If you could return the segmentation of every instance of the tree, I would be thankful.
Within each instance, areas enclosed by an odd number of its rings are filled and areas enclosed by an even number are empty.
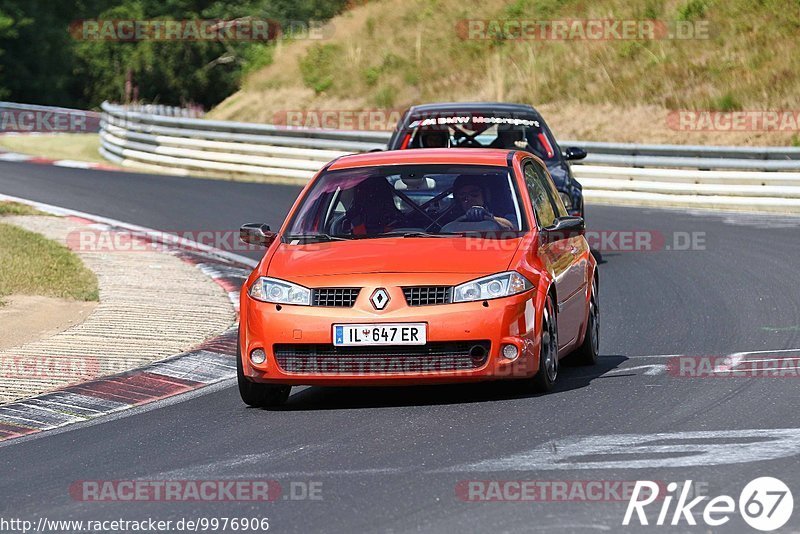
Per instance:
[[[270,60],[271,44],[241,41],[152,41],[122,42],[115,40],[85,40],[79,32],[69,33],[70,25],[81,20],[188,20],[211,19],[229,20],[247,17],[276,20],[284,24],[289,21],[330,18],[346,6],[345,0],[61,0],[0,0],[0,96],[16,101],[86,108],[98,106],[103,100],[122,101],[126,100],[126,81],[138,88],[138,98],[144,101],[178,105],[191,102],[211,107],[235,91],[245,71]]]

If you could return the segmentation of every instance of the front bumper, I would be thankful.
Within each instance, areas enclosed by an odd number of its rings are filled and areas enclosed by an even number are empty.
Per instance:
[[[411,307],[406,304],[401,287],[384,286],[392,299],[386,309],[378,313],[367,300],[376,287],[363,287],[353,308],[338,308],[284,305],[278,306],[253,300],[246,293],[242,294],[240,342],[244,374],[251,380],[263,383],[300,385],[398,385],[463,382],[530,377],[538,370],[542,297],[535,289],[511,297],[477,302],[420,306]],[[361,351],[332,346],[333,325],[345,323],[413,323],[427,323],[427,344],[420,353],[420,347],[395,347]],[[437,365],[423,350],[430,347],[430,354],[442,353],[437,347],[472,346],[487,343],[488,351],[485,358],[468,367],[450,368],[449,364]],[[308,364],[298,365],[299,358],[292,359],[293,365],[286,364],[287,347],[298,347],[302,357],[312,356]],[[505,344],[516,345],[519,355],[514,361],[506,359],[500,354]],[[256,349],[263,349],[267,356],[266,361],[258,366],[250,361],[249,354]],[[430,365],[419,365],[420,354]],[[364,365],[353,364],[368,358],[373,358]],[[280,357],[276,359],[276,346]]]

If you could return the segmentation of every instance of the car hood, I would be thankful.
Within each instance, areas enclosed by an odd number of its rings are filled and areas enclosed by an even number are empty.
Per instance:
[[[486,239],[475,237],[454,237],[450,238],[383,238],[315,243],[298,245],[280,244],[269,261],[267,275],[281,278],[370,273],[467,273],[490,274],[507,270],[522,238],[502,239]]]

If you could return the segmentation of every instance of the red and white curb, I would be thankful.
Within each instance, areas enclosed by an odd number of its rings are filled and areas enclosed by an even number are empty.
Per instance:
[[[235,376],[236,330],[232,330],[212,341],[215,350],[197,349],[132,371],[62,388],[36,397],[0,406],[0,441],[10,439],[89,420],[101,416],[136,407],[203,387]]]
[[[103,416],[134,408],[208,386],[235,377],[236,361],[237,328],[233,327],[222,334],[205,342],[191,350],[141,368],[61,388],[30,398],[0,406],[0,441],[12,439],[87,421]],[[233,304],[238,310],[238,291],[256,262],[251,259],[197,243],[183,240],[179,244],[166,241],[162,232],[85,213],[0,194],[0,199],[27,204],[41,211],[57,215],[81,218],[92,223],[107,226],[111,229],[146,233],[166,247],[168,251],[195,265],[227,291]]]
[[[12,152],[1,151],[0,154],[0,161],[27,163],[56,166],[60,167],[95,170],[114,171],[119,171],[124,170],[117,167],[100,163],[88,162],[65,159],[54,159]]]

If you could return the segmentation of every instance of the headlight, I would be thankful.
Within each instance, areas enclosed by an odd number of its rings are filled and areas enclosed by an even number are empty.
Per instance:
[[[293,283],[268,277],[260,277],[250,286],[249,295],[253,298],[260,301],[279,304],[305,305],[308,306],[311,302],[311,290]]]
[[[559,192],[559,195],[567,210],[571,210],[572,208],[572,200],[570,196],[565,192]]]
[[[532,283],[517,272],[511,271],[481,278],[456,286],[453,293],[453,302],[464,302],[494,299],[514,295],[525,291],[533,287]]]

